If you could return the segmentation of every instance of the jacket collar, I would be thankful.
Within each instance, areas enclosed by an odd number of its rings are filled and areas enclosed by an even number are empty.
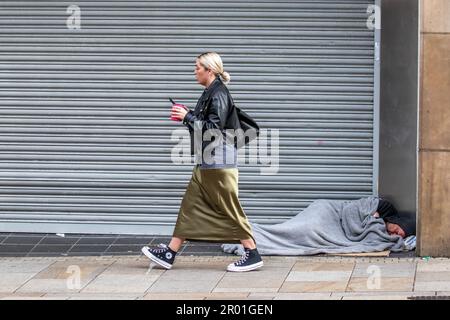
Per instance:
[[[209,86],[210,87],[205,88],[204,91],[202,101],[202,109],[204,106],[205,108],[208,101],[211,97],[211,96],[217,88],[223,84],[223,83],[219,76],[216,76],[215,80],[213,80]],[[201,111],[202,110],[198,111],[201,112]]]
[[[208,93],[212,92],[212,90],[222,83],[222,82],[219,76],[216,76],[215,80],[212,81],[210,85],[206,88],[205,87],[205,91],[208,95]]]

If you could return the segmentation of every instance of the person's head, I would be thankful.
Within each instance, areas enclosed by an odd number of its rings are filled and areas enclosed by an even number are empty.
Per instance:
[[[378,202],[377,212],[381,218],[385,221],[386,225],[387,232],[391,235],[398,235],[404,238],[409,236],[415,234],[415,222],[414,215],[407,213],[400,213],[394,205],[389,201],[380,197]]]
[[[411,236],[416,234],[416,217],[414,213],[406,212],[399,212],[398,214],[391,216],[385,217],[386,226],[388,233],[401,235],[404,238]]]
[[[206,52],[201,54],[196,58],[195,75],[197,80],[200,85],[206,86],[214,80],[216,76],[220,76],[223,80],[225,84],[228,84],[230,80],[230,76],[229,73],[224,71],[223,63],[220,55],[215,52]]]
[[[386,226],[387,232],[391,235],[398,235],[404,238],[406,237],[406,233],[405,232],[399,225],[394,223],[386,222]]]

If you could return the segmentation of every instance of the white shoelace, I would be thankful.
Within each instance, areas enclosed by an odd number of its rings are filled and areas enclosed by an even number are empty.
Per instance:
[[[246,261],[248,259],[249,251],[245,251],[243,255],[242,255],[240,260],[239,260],[234,264],[239,265],[240,265]]]
[[[156,253],[161,253],[167,250],[167,245],[166,245],[162,243],[157,246],[160,247],[152,250]]]

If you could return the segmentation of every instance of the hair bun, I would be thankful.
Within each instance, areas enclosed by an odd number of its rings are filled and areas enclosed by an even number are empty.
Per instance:
[[[229,73],[225,71],[222,71],[220,74],[223,79],[225,80],[225,84],[228,84],[229,83],[231,78]]]

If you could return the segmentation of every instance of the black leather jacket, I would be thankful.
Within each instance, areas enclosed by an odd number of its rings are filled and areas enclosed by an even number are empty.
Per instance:
[[[194,155],[195,151],[194,146],[194,130],[195,122],[199,120],[202,127],[202,136],[207,129],[218,129],[223,133],[225,129],[234,129],[239,128],[239,124],[236,119],[236,117],[229,117],[233,107],[233,101],[228,89],[218,75],[215,80],[204,91],[197,103],[195,109],[188,112],[183,120],[183,124],[189,129],[191,141],[191,155]],[[213,141],[203,141],[201,151],[203,152],[207,145]],[[199,125],[198,121],[197,126]]]

